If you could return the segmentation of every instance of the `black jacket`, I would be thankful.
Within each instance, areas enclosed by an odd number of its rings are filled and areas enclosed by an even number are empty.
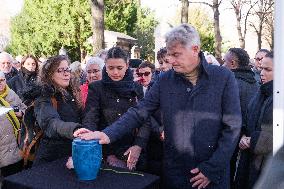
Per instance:
[[[259,85],[257,81],[255,80],[253,71],[249,69],[235,69],[233,70],[232,70],[238,83],[240,97],[240,101],[242,116],[243,118],[245,117],[245,114],[247,110],[247,107],[251,100],[255,95],[259,87]],[[242,122],[244,123],[244,118]]]
[[[18,74],[18,70],[16,68],[12,67],[11,71],[8,73],[6,74],[5,72],[5,77],[8,83],[14,76],[16,76]]]
[[[42,139],[38,150],[36,154],[36,158],[33,165],[38,165],[43,163],[52,161],[67,156],[71,156],[72,152],[72,145],[73,133],[75,129],[81,127],[81,110],[78,106],[74,98],[70,93],[66,95],[65,100],[60,92],[54,92],[53,88],[47,87],[42,88],[42,94],[35,102],[35,113],[37,121],[40,127],[43,131],[44,135]],[[56,98],[57,104],[57,109],[53,107],[51,100],[52,95]]]
[[[8,85],[21,99],[26,105],[29,105],[29,103],[27,103],[27,99],[24,98],[23,93],[36,83],[37,78],[37,74],[36,73],[30,74],[31,75],[25,74],[21,69],[18,74],[11,79],[9,80]]]
[[[245,135],[251,137],[250,144],[250,148],[245,150],[241,151],[241,156],[240,161],[237,172],[236,181],[237,188],[248,189],[252,188],[259,176],[262,170],[265,165],[266,161],[271,154],[273,149],[273,80],[265,84],[262,84],[260,88],[255,96],[251,101],[248,107],[245,124],[245,130],[244,128]]]
[[[113,123],[118,119],[131,107],[135,106],[139,99],[143,98],[143,91],[141,87],[133,82],[134,81],[129,81],[128,84],[130,84],[129,89],[126,88],[123,94],[114,90],[109,88],[103,81],[106,76],[103,70],[103,80],[92,83],[89,86],[83,122],[83,126],[91,130],[102,130]],[[148,139],[150,134],[150,127],[148,123],[148,125],[144,124],[138,132],[135,129],[128,133],[123,138],[112,144],[108,145],[104,147],[103,152],[105,156],[110,155],[115,155],[121,159],[125,158],[123,155],[126,150],[133,145],[137,145],[145,149],[147,144]],[[132,80],[132,75],[129,79]]]

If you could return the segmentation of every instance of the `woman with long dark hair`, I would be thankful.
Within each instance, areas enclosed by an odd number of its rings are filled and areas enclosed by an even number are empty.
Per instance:
[[[37,80],[38,77],[39,67],[38,61],[36,57],[32,55],[28,55],[24,57],[21,62],[21,67],[19,73],[11,79],[8,83],[8,84],[13,91],[21,98],[26,105],[30,105],[30,101],[29,100],[24,98],[24,92],[30,87],[34,85]]]
[[[75,86],[70,82],[71,74],[71,69],[69,68],[70,62],[66,56],[59,55],[59,56],[50,57],[42,67],[40,78],[41,90],[41,94],[35,101],[35,110],[36,119],[40,127],[43,131],[43,137],[41,140],[39,148],[36,154],[35,160],[33,165],[37,165],[52,161],[64,157],[71,156],[73,132],[81,127],[81,109],[82,105],[81,100],[80,91],[76,90],[80,86]],[[56,107],[53,106],[55,102]]]
[[[133,81],[133,74],[129,68],[127,55],[120,47],[112,47],[108,52],[105,61],[105,66],[102,72],[102,80],[93,82],[89,86],[89,90],[86,105],[83,123],[84,127],[93,130],[101,130],[105,128],[121,117],[129,108],[137,104],[137,100],[143,98],[143,89]],[[136,168],[141,170],[145,168],[144,153],[140,153],[146,148],[147,141],[149,136],[150,130],[149,126],[144,125],[137,131],[134,130],[126,135],[118,141],[112,144],[103,147],[103,155],[108,165],[132,169]]]

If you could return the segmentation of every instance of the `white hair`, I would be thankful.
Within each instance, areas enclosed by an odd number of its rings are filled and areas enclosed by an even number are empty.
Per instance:
[[[208,55],[205,55],[205,57],[208,63],[210,64],[211,63],[213,65],[220,66],[220,64],[214,56],[210,54],[206,54]],[[208,61],[211,60],[211,62]]]
[[[8,57],[9,58],[11,63],[13,63],[14,59],[13,58],[9,53],[5,52],[1,52],[0,55],[0,62],[1,62],[3,58]]]
[[[102,70],[105,64],[103,59],[102,59],[98,57],[91,57],[89,60],[88,58],[85,69],[86,71],[87,69],[89,66],[89,65],[96,64],[100,67],[101,71]]]
[[[0,72],[0,78],[5,78],[5,73],[1,71]]]
[[[82,70],[81,69],[81,63],[78,61],[76,61],[71,64],[70,65],[71,71],[74,72]]]
[[[200,47],[200,38],[199,34],[196,29],[192,26],[188,24],[182,24],[174,28],[166,34],[165,38],[166,40],[166,46],[169,47],[173,45],[176,45],[176,43],[179,43],[184,46],[190,47],[194,45],[196,45]]]

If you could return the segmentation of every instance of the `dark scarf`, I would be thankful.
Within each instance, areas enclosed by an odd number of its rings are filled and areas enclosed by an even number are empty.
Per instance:
[[[262,121],[264,116],[268,116],[270,115],[265,115],[266,110],[271,106],[273,98],[273,80],[267,83],[263,84],[262,84],[258,92],[254,98],[252,100],[249,107],[249,113],[247,116],[247,127],[248,135],[254,131],[261,126]]]
[[[21,71],[19,72],[21,72],[23,77],[26,82],[28,82],[32,79],[36,77],[37,74],[36,71],[30,71],[25,68],[26,67],[21,67]]]
[[[134,86],[133,75],[130,69],[128,68],[123,79],[119,81],[113,81],[108,75],[106,71],[106,69],[104,66],[102,73],[102,82],[105,87],[110,90],[116,93],[118,96],[123,97],[132,97],[136,95],[135,89]]]
[[[249,69],[241,68],[236,68],[238,69],[233,69],[232,71],[234,74],[236,79],[239,79],[249,83],[255,83],[257,82],[254,77],[254,73],[251,69],[247,68]]]

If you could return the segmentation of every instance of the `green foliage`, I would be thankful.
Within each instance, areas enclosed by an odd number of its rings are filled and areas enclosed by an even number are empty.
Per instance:
[[[214,29],[213,22],[211,18],[208,14],[208,10],[203,8],[199,5],[190,4],[189,11],[188,9],[189,15],[188,22],[195,27],[198,31],[200,36],[201,42],[201,49],[202,51],[206,51],[213,55],[215,54],[214,47],[214,42],[215,44],[214,37]],[[174,19],[171,21],[172,25],[176,25],[180,24],[181,10],[178,10]]]
[[[12,40],[11,44],[7,49],[14,55],[20,54],[24,55],[28,53],[45,57],[57,54],[62,45],[67,51],[72,61],[79,60],[84,53],[92,51],[91,45],[87,43],[87,39],[92,35],[90,1],[88,0],[25,0],[24,7],[20,14],[13,18],[11,26]],[[124,33],[138,39],[138,46],[142,47],[141,58],[145,59],[153,56],[154,42],[154,29],[157,24],[152,13],[146,9],[141,9],[138,5],[136,0],[105,0],[105,29]]]
[[[137,1],[117,0],[105,0],[105,28],[108,30],[124,33],[128,35],[133,36],[134,31],[137,20],[137,12],[138,6],[136,2]]]
[[[17,16],[13,18],[11,30],[12,32],[12,42],[9,48],[12,54],[24,54],[31,53],[37,56],[49,56],[57,54],[62,45],[67,50],[71,60],[80,60],[81,53],[86,50],[88,44],[86,44],[87,38],[91,36],[91,27],[90,23],[91,17],[89,1],[83,0],[25,0],[23,11]]]
[[[141,57],[142,59],[146,59],[150,61],[154,61],[155,55],[154,51],[155,45],[154,31],[158,23],[155,19],[154,14],[148,9],[139,8],[137,14],[137,21],[135,29],[135,36],[138,40],[138,44],[141,48]]]
[[[213,55],[215,54],[214,47],[214,42],[215,44],[214,37],[214,30],[213,23],[208,14],[206,14],[207,11],[203,9],[199,6],[192,6],[189,10],[189,23],[193,25],[198,31],[200,35],[201,43],[201,47],[202,51],[206,51]]]
[[[136,0],[105,0],[105,29],[123,33],[124,33],[133,37],[138,40],[138,45],[141,49],[141,59],[154,60],[154,30],[158,23],[155,19],[153,14],[150,10],[139,7]]]

